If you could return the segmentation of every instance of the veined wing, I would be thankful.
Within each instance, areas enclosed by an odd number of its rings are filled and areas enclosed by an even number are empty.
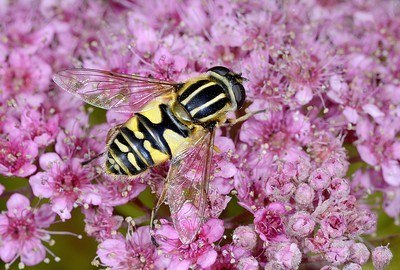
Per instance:
[[[173,222],[182,243],[187,244],[193,241],[203,224],[205,211],[207,207],[207,196],[214,140],[214,129],[211,132],[205,131],[203,135],[197,142],[194,147],[187,150],[173,159],[171,165],[167,178],[167,198],[170,209]]]
[[[93,69],[75,68],[77,69],[68,69],[57,73],[53,78],[54,82],[62,88],[80,98],[91,105],[105,109],[114,109],[120,112],[129,112],[131,113],[139,111],[143,106],[156,97],[171,93],[177,87],[177,83],[149,78],[137,75],[131,75]]]

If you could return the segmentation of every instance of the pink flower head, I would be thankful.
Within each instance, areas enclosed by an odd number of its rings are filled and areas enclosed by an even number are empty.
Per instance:
[[[255,230],[259,234],[261,239],[266,242],[270,241],[281,242],[287,241],[284,222],[284,216],[287,212],[284,204],[278,203],[271,203],[265,208],[259,210],[254,214],[254,218]]]
[[[30,140],[24,140],[16,131],[10,134],[8,141],[0,137],[0,173],[7,176],[11,176],[26,177],[33,174],[36,170],[36,166],[32,164],[36,158],[38,154],[38,145],[34,142]]]
[[[115,235],[117,231],[120,227],[124,218],[120,216],[113,215],[112,208],[108,207],[91,207],[87,209],[82,209],[85,216],[85,231],[88,235],[93,237],[100,241],[110,238]]]
[[[52,210],[58,214],[63,219],[69,219],[75,202],[77,202],[97,205],[102,202],[97,190],[92,188],[90,182],[93,177],[93,172],[81,166],[81,161],[78,159],[73,159],[64,161],[55,153],[46,153],[41,156],[40,161],[40,165],[44,172],[40,172],[30,177],[29,182],[36,197],[50,198],[52,205]]]
[[[43,246],[42,241],[49,241],[51,235],[45,229],[49,227],[55,220],[55,214],[50,209],[50,205],[46,204],[42,205],[39,209],[31,209],[29,199],[19,193],[14,193],[7,202],[7,211],[1,214],[0,215],[0,235],[2,242],[0,245],[0,258],[9,266],[20,257],[21,264],[29,266],[36,265],[45,259],[46,253],[46,248]]]
[[[113,270],[132,269],[150,269],[154,267],[156,256],[156,252],[155,247],[151,241],[148,226],[139,227],[134,231],[130,224],[125,239],[120,236],[119,237],[107,239],[99,244],[97,254],[103,266],[106,266]]]
[[[223,221],[218,219],[209,219],[202,227],[196,240],[188,244],[183,244],[179,239],[178,234],[174,228],[167,223],[162,223],[160,228],[156,232],[156,239],[160,246],[159,249],[162,251],[160,260],[160,264],[168,268],[179,267],[179,269],[187,269],[192,265],[198,265],[203,268],[209,267],[217,260],[217,253],[213,247],[213,243],[222,237],[224,230]]]
[[[43,91],[49,84],[51,76],[51,67],[40,58],[35,56],[29,56],[15,49],[10,55],[8,60],[8,64],[4,70],[0,69],[0,84],[6,92],[7,96],[14,96],[19,93],[25,92],[30,94],[37,90]]]

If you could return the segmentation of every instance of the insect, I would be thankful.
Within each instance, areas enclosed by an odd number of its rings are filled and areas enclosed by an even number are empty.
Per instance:
[[[155,213],[166,199],[170,209],[172,221],[181,241],[186,244],[193,240],[202,225],[207,204],[207,194],[214,143],[214,136],[216,128],[224,124],[234,123],[248,118],[251,113],[237,119],[227,119],[226,113],[242,108],[247,95],[243,86],[243,77],[222,66],[215,66],[199,76],[180,83],[139,76],[92,69],[81,68],[64,70],[56,74],[53,79],[57,85],[88,103],[101,108],[123,112],[136,113],[128,121],[115,127],[108,132],[105,168],[106,173],[118,176],[135,176],[170,159],[170,167],[163,190],[153,211],[150,224],[153,229]]]

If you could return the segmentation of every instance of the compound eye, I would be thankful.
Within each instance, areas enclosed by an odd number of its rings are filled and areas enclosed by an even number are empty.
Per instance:
[[[232,89],[234,93],[236,102],[237,102],[237,110],[238,110],[244,105],[246,97],[246,93],[244,88],[242,84],[238,83],[232,85]]]
[[[228,68],[221,66],[217,66],[213,67],[207,70],[210,71],[214,72],[222,76],[226,76],[230,71]]]

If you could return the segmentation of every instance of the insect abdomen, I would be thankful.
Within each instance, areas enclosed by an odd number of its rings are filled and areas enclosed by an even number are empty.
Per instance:
[[[220,85],[215,82],[205,78],[192,82],[190,82],[184,85],[178,97],[178,101],[182,104],[192,117],[195,121],[204,123],[208,121],[213,120],[218,118],[219,113],[223,112],[229,101],[225,91]]]
[[[106,163],[107,170],[112,174],[121,175],[136,175],[146,170],[150,167],[158,165],[170,159],[176,153],[178,146],[185,142],[190,136],[190,129],[176,119],[168,105],[164,104],[149,104],[150,109],[143,110],[141,113],[138,113],[124,124],[109,145],[108,157]]]

